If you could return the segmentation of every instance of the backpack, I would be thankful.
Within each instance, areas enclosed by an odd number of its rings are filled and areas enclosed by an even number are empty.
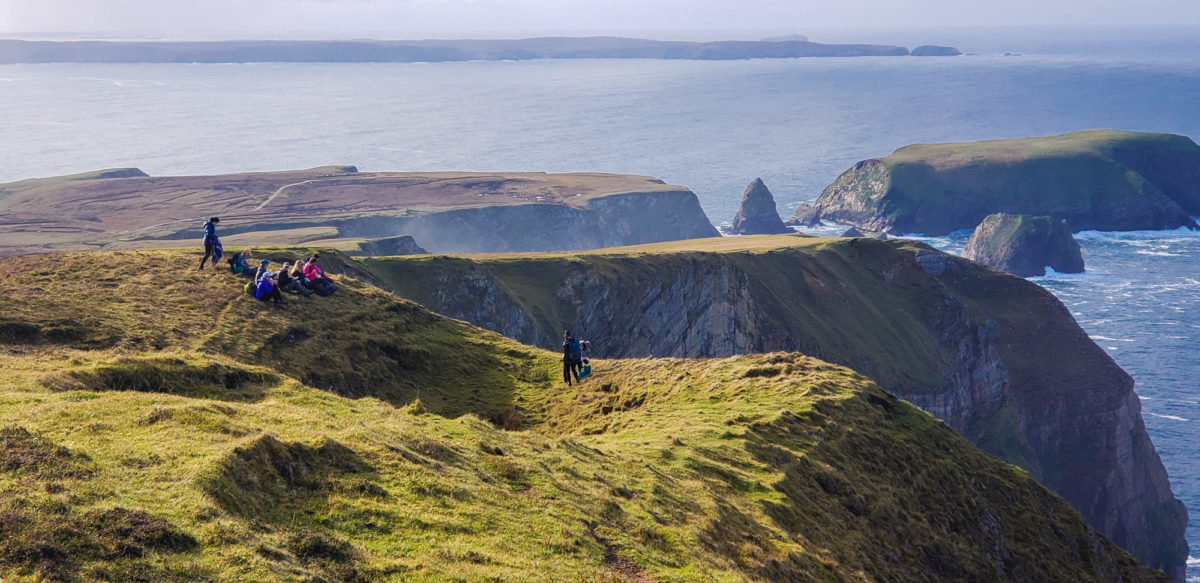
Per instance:
[[[242,269],[241,265],[237,261],[238,255],[234,255],[227,260],[230,267],[232,273],[237,274],[241,273]]]
[[[255,293],[255,287],[254,282],[247,282],[244,287],[244,292],[249,295],[253,296]]]
[[[578,340],[571,338],[568,342],[567,352],[570,359],[576,362],[580,362],[582,359],[582,345]]]

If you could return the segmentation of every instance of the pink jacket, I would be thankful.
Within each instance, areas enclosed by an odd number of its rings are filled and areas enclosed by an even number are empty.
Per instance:
[[[307,280],[312,281],[320,278],[325,277],[323,272],[314,261],[310,261],[305,264],[303,272]]]

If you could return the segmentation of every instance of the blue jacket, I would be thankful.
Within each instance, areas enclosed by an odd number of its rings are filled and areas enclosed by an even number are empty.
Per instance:
[[[204,227],[205,232],[203,240],[203,244],[218,244],[218,239],[215,233],[215,224],[210,220],[205,222]]]
[[[255,297],[260,300],[268,299],[268,297],[274,288],[274,285],[269,278],[261,278],[258,282],[255,292]]]

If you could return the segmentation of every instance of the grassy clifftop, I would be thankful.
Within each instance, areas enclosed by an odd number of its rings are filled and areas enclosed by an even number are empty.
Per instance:
[[[903,147],[886,157],[859,162],[826,188],[814,205],[820,217],[877,230],[938,234],[974,227],[986,215],[997,212],[1051,216],[1067,220],[1073,229],[1129,230],[1195,226],[1189,215],[1200,214],[1200,148],[1186,136],[1109,130],[1090,130],[1055,136],[962,143],[919,144]]]
[[[791,353],[711,360],[640,359],[597,362],[595,376],[574,389],[557,383],[557,357],[440,316],[347,278],[332,298],[299,299],[281,310],[239,294],[239,279],[224,273],[182,271],[190,255],[156,251],[0,258],[0,369],[0,574],[5,580],[168,581],[694,581],[1163,580],[1091,530],[1066,504],[1021,472],[979,452],[939,422],[847,370]]]

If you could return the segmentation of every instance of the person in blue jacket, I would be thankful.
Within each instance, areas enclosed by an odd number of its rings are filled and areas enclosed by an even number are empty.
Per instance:
[[[275,307],[281,307],[286,304],[274,279],[274,276],[269,272],[259,278],[255,290],[255,294],[256,299],[263,301],[273,300]]]
[[[204,233],[203,242],[205,254],[202,258],[198,269],[203,270],[207,261],[211,258],[212,265],[215,266],[222,256],[223,250],[220,242],[215,232],[216,224],[220,222],[220,218],[215,216],[209,218],[204,225]]]

